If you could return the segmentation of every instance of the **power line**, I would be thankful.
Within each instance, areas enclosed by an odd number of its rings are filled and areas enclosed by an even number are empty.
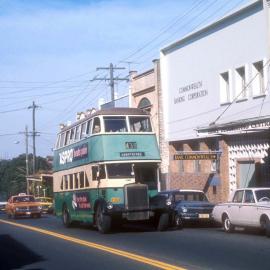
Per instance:
[[[201,11],[200,10],[199,14],[192,17],[188,21],[175,31],[168,37],[164,39],[154,46],[153,46],[148,50],[144,53],[138,56],[135,60],[141,59],[142,58],[150,53],[151,53],[151,56],[146,59],[152,58],[156,53],[154,54],[152,53],[154,48],[162,46],[167,42],[172,39],[175,35],[179,34],[180,30],[186,29],[186,28],[189,24],[194,22],[196,18],[198,18],[203,14],[208,11],[210,7],[217,3],[216,0],[214,0]],[[203,24],[207,22],[211,17],[216,16],[217,12],[224,8],[226,6],[231,3],[228,0],[226,3],[221,6],[219,6],[215,9],[213,13],[212,13],[201,21],[191,29],[190,29],[183,34],[182,33],[182,37],[188,34],[189,33],[194,31]],[[245,1],[246,0],[240,0],[237,4],[227,11],[227,13],[231,11],[241,4],[241,3]]]
[[[14,109],[12,110],[0,111],[1,114],[13,112],[22,111],[28,109],[25,107],[23,108]]]
[[[155,41],[160,37],[174,26],[182,19],[186,17],[192,11],[202,5],[200,4],[206,1],[202,0],[200,1],[199,1],[189,9],[186,13],[179,15],[174,19],[173,18],[172,22],[162,28],[159,33],[152,38],[143,45],[137,49],[132,53],[119,62],[124,62],[128,59],[135,55],[143,50]]]

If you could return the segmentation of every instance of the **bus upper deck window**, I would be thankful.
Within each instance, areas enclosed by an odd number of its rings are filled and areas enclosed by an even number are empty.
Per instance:
[[[100,132],[101,130],[100,124],[100,120],[97,116],[96,118],[94,118],[93,126],[93,130],[92,133],[95,134]]]
[[[127,132],[127,130],[126,117],[122,116],[106,116],[108,117],[104,117],[105,132]]]
[[[70,134],[70,142],[71,144],[74,140],[75,130],[76,129],[72,128]]]
[[[88,122],[87,120],[86,134],[89,135],[91,134],[91,126],[92,122],[91,118]]]
[[[80,126],[76,126],[75,133],[75,141],[79,140],[80,136]]]
[[[60,142],[60,146],[61,148],[64,144],[65,133],[61,133]]]
[[[84,122],[83,124],[82,122],[81,131],[81,139],[84,139],[86,136],[86,122]]]
[[[137,116],[139,117],[129,117],[130,125],[131,132],[151,132],[152,130],[150,121],[149,117],[141,117]]]
[[[70,134],[70,130],[69,130],[66,132],[65,141],[64,145],[68,145],[69,144]]]

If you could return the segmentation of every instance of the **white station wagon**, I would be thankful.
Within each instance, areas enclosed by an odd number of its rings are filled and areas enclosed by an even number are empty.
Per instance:
[[[232,200],[226,203],[219,204],[215,206],[212,213],[214,220],[222,224],[225,232],[232,232],[236,226],[243,227],[250,227],[259,228],[265,230],[267,236],[270,237],[270,188],[246,188],[244,189],[239,189],[235,190],[232,196]]]

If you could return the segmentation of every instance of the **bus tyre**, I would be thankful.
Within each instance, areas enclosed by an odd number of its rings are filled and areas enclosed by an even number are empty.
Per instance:
[[[62,215],[62,219],[64,226],[68,228],[71,227],[72,223],[71,220],[70,215],[66,206],[63,207]]]
[[[111,217],[107,215],[105,215],[102,211],[102,207],[100,204],[97,209],[96,216],[96,225],[98,229],[99,232],[105,234],[110,232],[111,228]]]
[[[167,229],[169,225],[169,214],[167,213],[162,213],[159,218],[157,226],[157,230],[159,231],[163,231],[167,230]]]

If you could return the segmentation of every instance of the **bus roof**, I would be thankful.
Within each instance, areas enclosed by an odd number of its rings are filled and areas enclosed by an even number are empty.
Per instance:
[[[117,107],[115,108],[111,108],[99,110],[92,114],[88,115],[87,115],[82,119],[75,122],[68,126],[65,126],[59,133],[67,130],[80,123],[99,115],[139,115],[148,116],[150,115],[148,112],[141,109],[135,108],[127,108],[121,107],[117,108]]]

